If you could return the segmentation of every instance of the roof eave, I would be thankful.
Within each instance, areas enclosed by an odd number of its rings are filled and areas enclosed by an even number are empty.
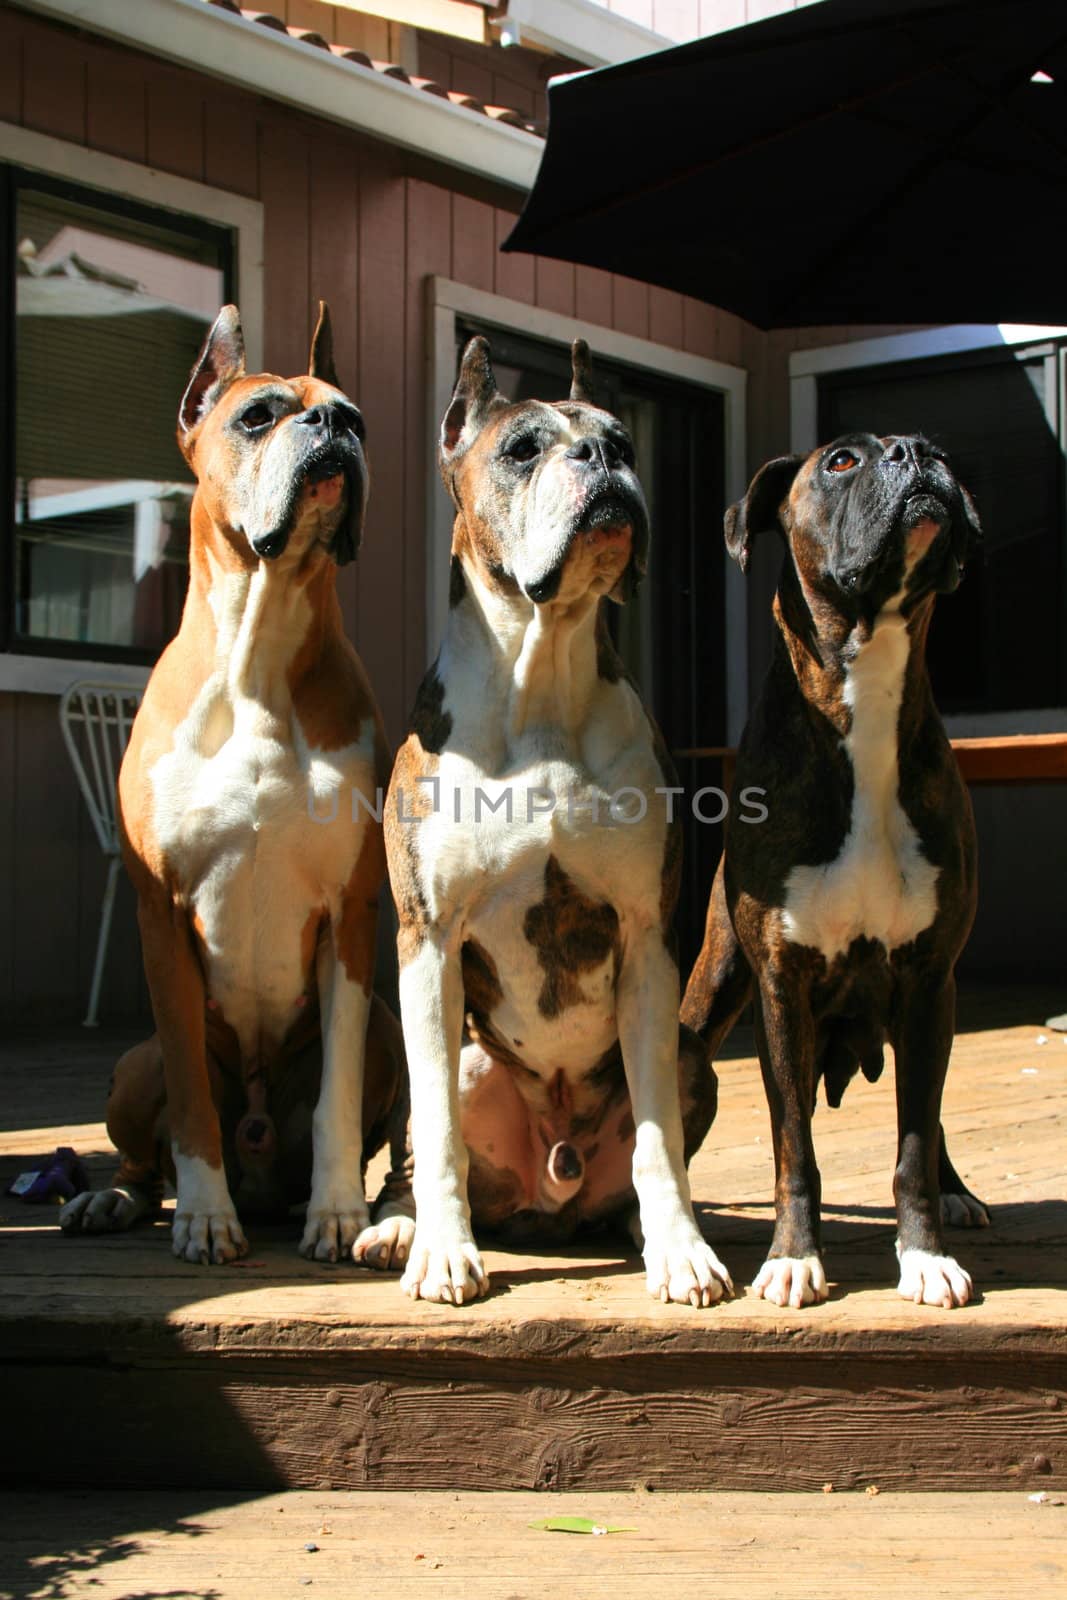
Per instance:
[[[532,185],[544,147],[541,138],[366,67],[198,0],[77,0],[15,0],[23,8],[108,37],[421,154],[431,150],[437,160],[525,192]]]

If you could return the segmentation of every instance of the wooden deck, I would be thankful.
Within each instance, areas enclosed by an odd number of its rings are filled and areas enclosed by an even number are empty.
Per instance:
[[[872,1482],[887,1490],[1067,1490],[1067,1042],[1041,1025],[1063,994],[977,995],[965,1004],[947,1091],[945,1121],[956,1166],[995,1211],[990,1231],[952,1233],[951,1245],[983,1291],[978,1304],[952,1313],[905,1304],[895,1294],[889,1185],[894,1151],[891,1069],[876,1086],[853,1083],[841,1111],[816,1114],[832,1299],[802,1312],[780,1311],[746,1295],[702,1314],[649,1301],[635,1259],[612,1237],[552,1257],[487,1252],[495,1290],[486,1301],[462,1310],[408,1303],[392,1278],[306,1264],[295,1255],[298,1227],[254,1230],[250,1259],[234,1268],[194,1269],[171,1259],[163,1223],[102,1242],[62,1238],[52,1210],[0,1200],[5,1291],[0,1302],[0,1353],[6,1368],[4,1477],[9,1484],[135,1487],[362,1489],[777,1490],[862,1489]],[[99,1114],[117,1041],[76,1031],[49,1040],[17,1039],[4,1052],[0,1185],[62,1142],[89,1154],[101,1182],[110,1166]],[[771,1149],[758,1072],[741,1033],[720,1069],[720,1116],[691,1173],[701,1221],[741,1285],[751,1280],[770,1236]]]
[[[734,1600],[866,1600],[889,1584],[924,1600],[1062,1596],[1067,1590],[1067,1509],[1058,1495],[1037,1506],[1024,1493],[880,1495],[570,1493],[547,1501],[534,1493],[285,1493],[253,1498],[201,1493],[79,1494],[50,1491],[0,1499],[0,1594],[23,1600],[193,1600],[240,1600],[310,1593],[338,1600],[478,1595],[481,1600],[538,1600],[561,1593],[582,1600],[659,1600],[670,1581],[726,1587]],[[549,1515],[585,1516],[633,1531],[605,1537],[565,1536],[529,1527]]]

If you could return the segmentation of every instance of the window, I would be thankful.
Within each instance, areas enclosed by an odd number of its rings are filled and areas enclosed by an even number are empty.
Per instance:
[[[1015,351],[1001,348],[825,373],[818,378],[819,439],[828,439],[855,428],[880,434],[921,431],[946,448],[960,479],[975,496],[984,528],[984,552],[968,571],[960,589],[936,608],[927,651],[935,695],[943,713],[962,713],[1045,708],[1067,705],[1067,543],[1064,530],[1062,462],[1056,413],[1055,349],[1046,346]]]
[[[151,661],[177,627],[188,577],[188,513],[194,484],[175,443],[176,409],[207,328],[232,291],[233,237],[229,229],[12,167],[0,168],[0,218],[6,258],[0,272],[5,317],[0,318],[6,385],[14,395],[0,443],[0,472],[8,514],[3,534],[1,625],[4,645],[17,651]]]

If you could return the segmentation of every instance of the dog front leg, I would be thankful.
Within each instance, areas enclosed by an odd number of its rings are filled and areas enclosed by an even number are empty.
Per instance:
[[[617,998],[620,1043],[636,1129],[633,1168],[648,1292],[659,1299],[706,1307],[732,1291],[730,1275],[701,1234],[694,1217],[683,1151],[683,1132],[678,1079],[678,1023],[679,983],[677,967],[658,927],[640,929],[631,940],[619,978]]]
[[[770,973],[761,980],[756,1002],[756,1040],[771,1119],[776,1174],[775,1197],[776,1222],[771,1249],[752,1286],[755,1294],[777,1305],[797,1308],[827,1299],[828,1287],[820,1252],[821,1181],[815,1157],[811,1128],[815,1080],[815,1027],[806,996],[791,994],[787,1002]]]
[[[177,1195],[172,1231],[173,1254],[193,1264],[225,1263],[245,1254],[249,1248],[228,1190],[223,1164],[220,1125],[208,1071],[205,1026],[206,995],[203,974],[186,912],[173,903],[160,884],[140,890],[138,908],[144,963],[161,1049]]]
[[[895,1051],[898,1125],[898,1159],[893,1181],[898,1219],[897,1253],[900,1265],[899,1294],[915,1302],[950,1308],[968,1303],[974,1290],[968,1273],[951,1257],[943,1255],[939,1179],[941,1150],[940,1107],[955,1026],[955,983],[952,976],[940,974],[933,978],[902,981],[890,1035]]]
[[[369,1213],[365,1198],[362,1171],[362,1108],[365,1048],[370,1004],[369,990],[348,974],[330,937],[320,942],[317,961],[317,976],[323,1027],[323,1054],[320,1090],[312,1122],[313,1165],[311,1194],[299,1253],[319,1261],[333,1262],[352,1253],[360,1235],[369,1227]]]
[[[461,1305],[487,1293],[489,1280],[473,1238],[467,1187],[469,1158],[461,1133],[459,1097],[459,1066],[463,1019],[463,984],[458,946],[427,930],[400,970],[399,989],[411,1093],[416,1223],[411,1252],[401,1286],[412,1297]]]

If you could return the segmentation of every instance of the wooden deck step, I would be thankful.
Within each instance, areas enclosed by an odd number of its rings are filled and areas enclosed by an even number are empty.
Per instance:
[[[0,1354],[5,1368],[3,1477],[10,1484],[341,1490],[800,1490],[956,1490],[1067,1491],[1067,1204],[1063,1157],[1067,1117],[1067,1043],[1040,1023],[1063,997],[1041,996],[1015,1012],[1033,1020],[961,1033],[949,1077],[945,1121],[956,1166],[995,1210],[990,1231],[953,1233],[951,1244],[983,1291],[979,1303],[952,1313],[909,1305],[895,1295],[889,1191],[893,1156],[892,1063],[878,1085],[853,1084],[840,1111],[818,1108],[815,1133],[823,1173],[830,1302],[801,1312],[782,1312],[746,1295],[704,1313],[652,1303],[623,1241],[602,1237],[552,1257],[488,1251],[494,1293],[469,1309],[410,1304],[390,1277],[309,1265],[296,1257],[297,1228],[253,1229],[251,1258],[233,1269],[192,1269],[172,1260],[162,1223],[125,1237],[71,1241],[60,1236],[53,1214],[2,1199],[4,1293],[0,1301]],[[758,1069],[746,1053],[720,1063],[720,1116],[691,1173],[701,1221],[741,1285],[751,1281],[770,1236],[771,1153]],[[73,1040],[46,1047],[18,1041],[7,1053],[0,1186],[60,1142],[91,1152],[101,1182],[109,1167],[99,1115],[108,1067],[79,1065]]]

